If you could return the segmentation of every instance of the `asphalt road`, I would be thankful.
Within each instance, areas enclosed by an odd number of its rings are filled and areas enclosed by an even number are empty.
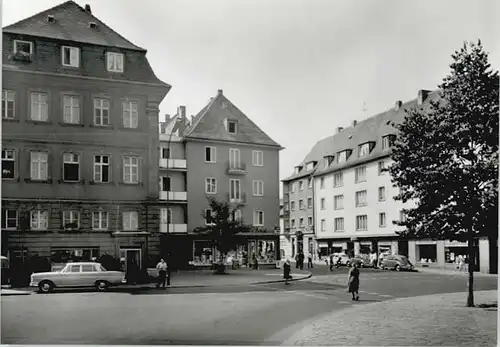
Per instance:
[[[345,289],[347,269],[340,269],[331,274],[327,270],[318,268],[310,280],[294,282],[287,286],[282,283],[211,288],[184,288],[127,292],[96,293],[92,292],[65,292],[46,295],[10,296],[1,298],[2,344],[137,344],[148,345],[167,344],[270,345],[279,344],[301,327],[318,316],[355,305],[388,300],[398,297],[406,297],[439,293],[467,291],[466,277],[413,273],[378,271],[362,269],[360,301],[354,303]],[[475,290],[497,289],[496,277],[475,278]]]

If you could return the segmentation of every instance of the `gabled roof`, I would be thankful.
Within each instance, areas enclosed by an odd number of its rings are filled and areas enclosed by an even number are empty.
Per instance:
[[[46,10],[3,28],[3,33],[8,33],[48,38],[52,39],[84,43],[86,44],[120,48],[139,51],[147,51],[144,49],[135,45],[116,32],[83,8],[73,1],[66,1],[66,2]],[[49,23],[48,19],[49,14],[54,17],[54,21]],[[97,23],[95,28],[89,27],[89,22]]]
[[[225,141],[246,143],[272,146],[281,148],[281,146],[273,140],[266,134],[250,119],[223,95],[222,90],[219,90],[217,96],[210,101],[195,117],[191,125],[187,130],[185,134],[185,138]],[[236,134],[229,133],[226,129],[225,123],[228,119],[237,121],[237,130]]]
[[[398,124],[402,122],[407,114],[406,110],[418,108],[417,99],[413,100],[403,103],[398,110],[393,108],[369,118],[356,124],[355,126],[347,128],[336,134],[323,139],[316,143],[310,152],[299,165],[305,165],[305,163],[312,161],[318,161],[316,167],[308,172],[302,172],[289,176],[281,181],[289,181],[312,174],[315,176],[338,170],[344,167],[355,165],[362,162],[373,160],[386,154],[382,149],[382,137],[386,135],[396,134],[396,130],[390,123]],[[369,154],[362,157],[358,157],[357,146],[368,142],[375,142],[375,145]],[[433,91],[428,94],[421,107],[428,108],[431,101],[436,101],[440,99],[440,95],[439,91]],[[351,149],[352,153],[346,163],[337,163],[337,157],[338,153],[347,149]],[[335,156],[334,160],[328,168],[325,168],[322,159],[326,156],[331,156]]]

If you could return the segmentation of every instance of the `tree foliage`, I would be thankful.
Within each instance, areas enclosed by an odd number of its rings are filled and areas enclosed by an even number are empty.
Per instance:
[[[407,227],[399,233],[406,236],[427,237],[456,240],[461,238],[471,231],[477,236],[492,236],[498,232],[498,182],[499,80],[498,71],[492,70],[488,60],[488,56],[479,40],[477,43],[465,43],[463,47],[452,55],[451,71],[439,87],[440,98],[431,102],[430,107],[409,110],[403,122],[395,126],[398,132],[398,137],[394,144],[392,156],[394,163],[389,169],[393,184],[400,188],[400,194],[394,198],[403,202],[413,201],[416,206],[404,210],[407,217],[405,221],[393,221],[397,225]]]

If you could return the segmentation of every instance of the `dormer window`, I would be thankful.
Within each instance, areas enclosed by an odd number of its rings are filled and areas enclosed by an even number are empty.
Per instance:
[[[236,134],[237,132],[237,123],[238,122],[229,120],[227,124],[228,124],[228,132],[232,134]]]
[[[387,135],[382,138],[382,148],[383,150],[387,150],[392,147],[393,144],[395,139],[395,135]]]
[[[312,161],[312,162],[307,163],[306,167],[306,171],[313,170],[315,166],[317,163],[316,161]]]
[[[80,49],[76,47],[63,46],[62,49],[62,64],[63,66],[74,67],[79,67],[80,59]]]
[[[110,72],[123,72],[124,70],[124,59],[123,54],[114,52],[107,52],[106,54],[107,66],[107,70]]]
[[[346,162],[349,156],[351,151],[349,150],[345,150],[341,152],[340,151],[337,157],[337,163],[342,163]]]
[[[324,167],[325,169],[329,167],[333,161],[334,157],[332,156],[326,156],[322,159],[324,159]]]
[[[359,157],[361,157],[369,154],[370,150],[370,143],[366,143],[361,145],[358,147],[358,153]]]
[[[295,169],[295,174],[297,174],[301,172],[302,168],[302,166],[296,166]]]

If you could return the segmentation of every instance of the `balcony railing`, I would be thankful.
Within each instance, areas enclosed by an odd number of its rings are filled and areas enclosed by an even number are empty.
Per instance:
[[[234,195],[231,197],[230,193],[227,193],[226,196],[227,201],[228,201],[231,203],[241,204],[245,204],[246,202],[246,193],[240,193],[239,196],[235,197]]]
[[[160,226],[160,232],[163,233],[167,233],[182,234],[186,234],[187,232],[187,224],[173,224],[161,223]]]
[[[179,201],[187,201],[187,192],[164,191],[160,191],[160,200]]]
[[[160,168],[162,168],[185,170],[187,169],[187,161],[184,159],[168,159],[160,158],[159,160],[159,164]]]
[[[226,173],[229,174],[234,174],[241,175],[246,174],[246,164],[241,162],[237,163],[232,162],[228,161],[226,164],[227,170],[226,168]]]

